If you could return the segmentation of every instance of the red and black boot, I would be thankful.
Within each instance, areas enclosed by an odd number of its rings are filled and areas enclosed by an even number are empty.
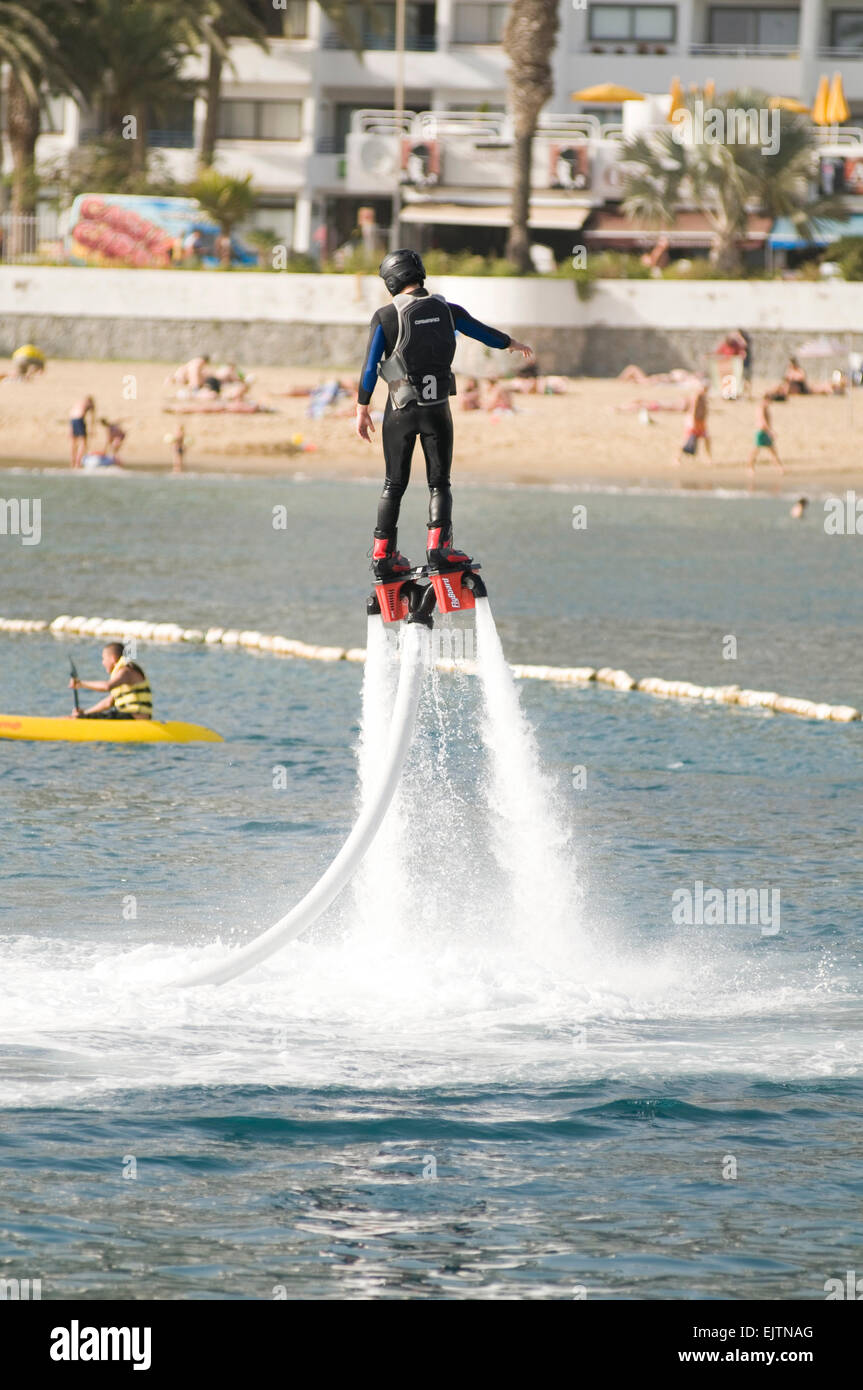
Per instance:
[[[466,569],[473,565],[472,557],[453,548],[451,527],[428,527],[427,544],[427,559],[429,571],[442,573]]]
[[[376,583],[389,583],[407,576],[412,568],[409,560],[396,550],[396,535],[389,537],[383,537],[376,534],[373,541],[372,568]]]

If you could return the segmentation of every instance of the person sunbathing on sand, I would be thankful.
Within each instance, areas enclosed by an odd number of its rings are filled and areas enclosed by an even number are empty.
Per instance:
[[[689,369],[675,368],[665,373],[647,374],[636,364],[629,364],[618,376],[617,380],[642,384],[688,384],[698,382],[699,378],[696,372]]]
[[[558,376],[542,376],[539,372],[537,362],[524,365],[513,377],[508,378],[508,385],[511,390],[518,393],[527,394],[559,395],[565,394],[568,388],[568,384],[565,378]]]
[[[805,371],[799,364],[796,358],[791,357],[783,379],[767,393],[770,401],[785,401],[794,395],[844,395],[847,388],[847,377],[841,370],[834,371],[830,382],[816,383],[809,382]]]
[[[460,408],[464,411],[475,411],[481,409],[479,383],[476,377],[467,377],[459,393]]]
[[[485,410],[491,414],[515,413],[511,395],[509,391],[498,378],[490,378],[486,384],[486,395],[484,405]]]
[[[209,374],[209,366],[210,358],[208,354],[203,354],[190,360],[179,367],[166,378],[166,385],[186,386],[193,391],[199,391],[204,387],[206,379]]]
[[[614,406],[616,412],[625,413],[645,410],[651,413],[660,412],[668,412],[679,413],[687,409],[687,401],[680,402],[676,401],[660,401],[653,399],[638,398],[623,405]]]

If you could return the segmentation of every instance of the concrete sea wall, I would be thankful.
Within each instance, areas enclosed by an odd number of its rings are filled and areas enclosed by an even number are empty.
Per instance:
[[[175,362],[199,352],[248,364],[355,368],[362,357],[370,314],[388,298],[379,279],[367,276],[79,269],[16,265],[0,267],[0,354],[8,355],[20,343],[35,342],[51,357]],[[742,326],[752,334],[757,375],[779,375],[789,354],[809,338],[828,334],[848,350],[863,351],[863,283],[755,281],[599,281],[588,299],[580,299],[572,280],[438,277],[430,285],[483,319],[535,344],[544,370],[598,376],[614,376],[630,361],[650,371],[697,366],[727,330]],[[476,344],[462,342],[458,363],[462,370],[479,370],[501,360]]]

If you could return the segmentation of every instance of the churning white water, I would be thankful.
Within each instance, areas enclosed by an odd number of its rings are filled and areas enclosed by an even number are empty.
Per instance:
[[[669,1068],[679,1075],[708,1067],[757,1072],[769,1057],[773,1074],[834,1072],[856,1065],[859,1048],[824,1054],[825,1011],[841,1003],[846,985],[823,964],[786,949],[781,958],[719,942],[714,934],[644,937],[639,920],[603,926],[580,890],[576,857],[551,777],[542,769],[537,739],[523,709],[486,601],[476,608],[478,675],[440,673],[427,664],[414,742],[390,809],[352,885],[309,933],[236,981],[191,992],[173,988],[180,975],[223,960],[257,933],[239,904],[231,946],[185,931],[180,920],[169,941],[148,938],[146,923],[62,940],[28,932],[2,943],[4,999],[1,1035],[18,1059],[0,1079],[0,1097],[24,1104],[130,1086],[254,1082],[264,1077],[305,1085],[399,1086],[599,1076]],[[345,767],[342,784],[349,803],[359,774],[359,815],[367,808],[386,749],[402,663],[379,619],[370,621],[357,761]],[[286,901],[254,904],[264,921],[302,896],[308,885],[292,873],[288,840]]]

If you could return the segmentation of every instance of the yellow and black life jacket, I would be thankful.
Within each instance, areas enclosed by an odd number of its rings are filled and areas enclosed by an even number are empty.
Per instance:
[[[114,687],[112,691],[114,708],[122,713],[152,718],[153,700],[150,686],[143,669],[122,656],[112,669],[109,679],[113,679],[117,673],[126,666],[134,665],[143,679],[137,682]]]

